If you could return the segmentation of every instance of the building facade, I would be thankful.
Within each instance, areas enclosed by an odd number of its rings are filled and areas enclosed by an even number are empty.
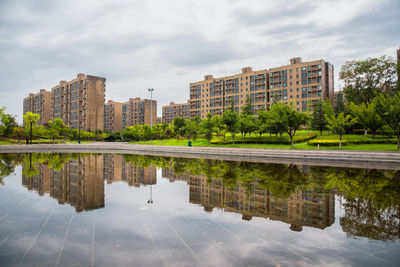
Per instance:
[[[246,102],[246,97],[250,97],[254,114],[257,114],[258,110],[268,108],[275,100],[286,104],[293,103],[294,107],[299,111],[306,111],[312,106],[312,102],[318,99],[329,99],[332,104],[334,100],[334,72],[333,65],[323,60],[318,60],[307,62],[303,62],[301,58],[292,58],[289,65],[273,68],[255,71],[250,67],[243,68],[241,73],[219,78],[214,78],[213,75],[206,75],[203,81],[190,83],[190,117],[198,116],[202,118],[206,117],[207,113],[220,114],[233,103],[236,111],[240,113],[240,109]]]
[[[104,113],[105,91],[105,78],[82,74],[78,74],[76,78],[68,82],[62,80],[60,84],[52,88],[51,107],[51,111],[52,119],[60,118],[73,129],[79,129],[89,131],[104,130]]]
[[[47,123],[51,118],[51,92],[47,91],[44,89],[40,89],[40,92],[35,94],[31,93],[28,97],[24,98],[23,103],[23,114],[25,114],[29,112],[35,113],[40,115],[40,120],[36,123],[39,125],[43,125]]]
[[[104,106],[104,130],[107,131],[112,132],[121,131],[122,129],[122,107],[123,103],[119,102],[115,102],[111,100],[109,100]]]
[[[135,125],[155,125],[157,122],[157,100],[142,99],[141,100],[139,96],[135,98],[130,98],[128,102],[122,104],[122,129]]]
[[[175,118],[178,117],[182,117],[186,119],[190,119],[190,101],[186,102],[188,103],[178,104],[174,103],[176,102],[170,102],[170,104],[162,107],[162,122],[165,123],[172,123]]]

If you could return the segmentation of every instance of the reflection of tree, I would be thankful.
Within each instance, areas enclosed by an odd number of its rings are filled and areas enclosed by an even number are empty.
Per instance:
[[[346,213],[340,220],[341,227],[348,235],[365,237],[378,240],[394,240],[400,238],[400,225],[399,221],[400,211],[399,207],[381,207],[375,203],[375,201],[371,199],[355,198],[347,201],[344,205]]]
[[[23,155],[19,154],[0,154],[0,184],[3,185],[4,185],[3,179],[13,173],[16,165],[18,165],[21,161],[23,157]]]

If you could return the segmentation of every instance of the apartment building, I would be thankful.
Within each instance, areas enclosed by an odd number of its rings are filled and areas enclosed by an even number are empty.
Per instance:
[[[157,122],[157,100],[142,99],[141,100],[139,96],[135,98],[130,98],[128,102],[122,104],[122,129],[135,125],[155,125]]]
[[[119,102],[115,102],[111,100],[109,100],[104,106],[104,130],[107,131],[112,132],[121,131],[122,129],[122,107],[123,103]]]
[[[289,65],[276,68],[271,68],[269,71],[269,93],[268,106],[275,101],[280,101],[286,104],[292,102],[297,110],[305,112],[312,107],[312,103],[317,100],[320,99],[324,100],[329,99],[330,103],[334,104],[334,78],[333,65],[322,60],[303,62],[301,58],[292,58]]]
[[[172,123],[175,118],[178,117],[182,117],[186,119],[190,119],[190,101],[186,102],[188,103],[177,104],[174,102],[170,102],[170,104],[162,107],[162,122],[165,123]]]
[[[25,114],[29,112],[35,113],[40,115],[40,120],[36,123],[39,125],[43,125],[47,123],[51,118],[51,92],[47,91],[44,89],[40,89],[40,92],[35,94],[30,92],[29,96],[23,99],[23,114]]]
[[[60,84],[55,86],[51,89],[52,93],[51,104],[51,109],[52,119],[60,118],[73,129],[78,129],[90,131],[100,130],[104,130],[104,113],[105,91],[105,78],[87,75],[79,73],[76,78],[68,82],[64,81],[60,81]]]
[[[290,64],[285,66],[255,71],[250,67],[243,68],[241,73],[219,78],[214,78],[213,75],[206,75],[203,81],[190,83],[190,117],[198,116],[202,118],[206,117],[207,113],[220,114],[233,103],[236,111],[240,113],[240,108],[245,104],[247,95],[253,104],[253,111],[256,115],[258,110],[267,108],[275,101],[279,101],[286,104],[293,103],[295,107],[298,111],[306,111],[312,104],[312,102],[318,99],[330,99],[332,104],[334,100],[333,92],[334,88],[334,72],[333,65],[321,59],[304,63],[300,57],[290,59]]]

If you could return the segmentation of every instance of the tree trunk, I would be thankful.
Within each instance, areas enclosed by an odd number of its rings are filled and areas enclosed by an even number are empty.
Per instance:
[[[320,134],[322,137],[323,131],[323,130],[320,130]]]
[[[291,140],[291,144],[292,150],[294,147],[294,143],[293,138],[294,137],[290,136]]]
[[[232,132],[231,134],[233,142],[234,145],[234,134]]]
[[[368,132],[367,128],[364,133],[365,136],[367,136]]]
[[[397,137],[397,150],[399,150],[400,148],[400,134],[398,134]]]
[[[30,122],[30,144],[32,144],[32,122]]]
[[[341,149],[342,135],[340,135],[340,137],[339,148]]]

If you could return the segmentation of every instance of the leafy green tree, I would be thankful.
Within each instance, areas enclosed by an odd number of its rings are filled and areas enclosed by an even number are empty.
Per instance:
[[[394,133],[397,137],[397,149],[400,150],[400,92],[391,97],[388,93],[378,95],[374,100],[374,102],[376,105],[376,109],[381,116],[384,122],[392,129]]]
[[[228,109],[227,108],[224,112],[222,117],[222,121],[226,126],[227,131],[231,134],[233,143],[234,145],[234,140],[236,132],[237,133],[239,125],[239,115],[235,112],[233,104],[233,101],[231,105]]]
[[[4,108],[3,108],[1,109],[0,110],[0,115],[1,123],[3,127],[3,130],[2,135],[6,137],[10,137],[12,135],[13,131],[14,128],[18,126],[15,119],[15,115],[14,117],[13,115],[4,113]]]
[[[345,83],[344,90],[347,102],[354,102],[355,104],[370,103],[377,94],[384,91],[393,92],[396,86],[396,62],[391,57],[383,56],[378,58],[368,58],[365,60],[345,62],[341,70],[339,76]]]
[[[221,135],[226,130],[226,126],[225,125],[222,121],[222,117],[220,115],[216,114],[217,115],[214,115],[212,119],[213,121],[214,127],[215,125],[215,130],[217,135]],[[225,140],[225,133],[224,135],[224,142]]]
[[[258,116],[256,124],[257,126],[257,132],[259,133],[259,137],[261,138],[263,134],[268,132],[269,128],[268,119],[269,121],[269,112],[266,110],[261,110],[258,112]]]
[[[151,127],[148,125],[142,125],[143,132],[143,136],[145,140],[150,140],[151,138],[152,130],[151,132]]]
[[[48,134],[51,139],[52,137],[53,143],[54,144],[56,138],[60,137],[59,136],[60,129],[56,123],[52,121],[49,121],[48,124]]]
[[[183,136],[184,134],[185,122],[185,118],[181,117],[176,117],[173,122],[174,128],[175,133],[178,135]]]
[[[278,103],[273,106],[277,106],[277,108],[282,116],[282,121],[284,126],[284,130],[289,136],[291,140],[291,146],[293,149],[294,145],[294,137],[297,131],[298,130],[304,125],[308,122],[309,118],[307,114],[299,112],[294,109],[292,105],[287,105],[279,103]]]
[[[18,126],[14,128],[13,131],[13,137],[14,135],[17,139],[18,137],[18,142],[19,144],[21,139],[24,135],[24,129],[22,127]]]
[[[277,102],[276,101],[271,107],[269,111],[265,113],[266,119],[266,126],[267,132],[269,132],[278,135],[282,136],[282,133],[285,131],[286,127],[286,122],[284,117],[286,112],[286,109],[284,104]]]
[[[250,115],[254,115],[253,113],[251,100],[249,94],[247,94],[246,97],[245,103],[241,108],[241,114]]]
[[[256,130],[256,121],[254,117],[253,116],[242,113],[239,117],[239,129],[242,134],[242,138],[245,139],[246,135],[247,134],[252,132]]]
[[[349,103],[349,109],[353,116],[357,121],[365,130],[366,135],[369,129],[372,133],[373,137],[375,137],[377,130],[378,130],[382,127],[384,123],[382,119],[378,113],[376,109],[376,104],[373,102],[368,104],[362,103],[361,105],[357,105],[353,103]]]
[[[40,116],[41,115],[30,112],[27,112],[27,113],[23,115],[24,122],[30,125],[30,142],[32,145],[32,134],[33,124],[35,124],[40,118]]]
[[[320,131],[321,136],[323,132],[323,131],[327,129],[327,121],[325,115],[325,110],[323,106],[324,104],[321,99],[319,99],[313,103],[313,112],[311,120],[311,127],[313,130],[317,130]],[[329,101],[328,104],[329,106]]]
[[[342,137],[346,132],[347,129],[355,123],[355,122],[354,118],[353,120],[350,114],[346,116],[343,112],[336,116],[334,115],[329,116],[325,116],[328,122],[328,128],[334,133],[339,135],[339,148],[341,148],[342,138]]]
[[[197,138],[199,131],[199,126],[198,119],[194,118],[185,121],[184,132],[186,133],[188,140],[194,139],[193,140],[195,141]]]
[[[202,123],[201,126],[209,145],[212,138],[214,131],[215,127],[213,117],[211,113],[209,113],[208,112],[207,117]]]

